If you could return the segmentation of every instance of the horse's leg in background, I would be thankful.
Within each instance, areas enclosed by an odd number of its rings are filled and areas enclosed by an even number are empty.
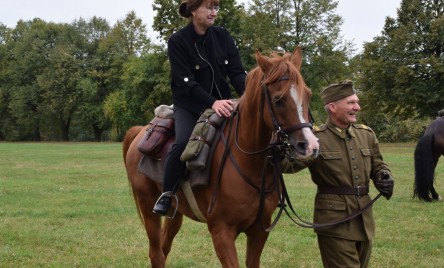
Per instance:
[[[151,267],[165,267],[166,257],[163,250],[162,239],[162,222],[160,217],[152,212],[152,209],[157,199],[157,196],[160,195],[160,191],[154,191],[157,187],[154,182],[151,182],[148,178],[144,178],[144,180],[147,184],[143,188],[142,185],[136,185],[132,183],[132,186],[137,208],[139,210],[142,220],[148,239],[149,244],[148,247],[148,253],[151,263]],[[149,183],[153,185],[148,186]]]
[[[430,190],[431,194],[433,199],[438,201],[441,200],[442,200],[442,199],[438,193],[436,191],[433,185],[432,186]]]
[[[441,130],[437,131],[434,136],[434,141],[433,145],[434,157],[436,160],[435,165],[435,169],[436,167],[440,158],[440,157],[444,155],[444,129],[441,127]],[[431,190],[432,198],[437,201],[441,201],[442,197],[437,193],[433,185],[432,184]],[[443,121],[439,121],[442,127],[442,122]],[[433,179],[436,179],[435,175]]]
[[[436,178],[435,175],[435,171],[438,164],[439,159],[442,154],[442,149],[440,144],[444,144],[444,140],[440,135],[436,134],[435,133],[432,145],[432,149],[433,167],[433,180],[429,190],[432,198],[434,201],[441,200],[441,198],[434,188],[434,182]]]
[[[430,188],[430,192],[432,199],[436,201],[441,200],[441,198],[437,192],[436,191],[434,187],[435,174],[433,174],[433,180],[432,184]],[[439,160],[440,154],[435,154],[434,152],[433,156],[434,160],[433,165],[433,170],[435,171],[437,165]]]
[[[142,197],[138,196],[139,207],[143,218],[145,228],[149,242],[149,255],[152,267],[165,267],[166,260],[172,246],[173,240],[181,227],[183,219],[183,215],[178,211],[173,219],[171,219],[157,215],[152,212],[153,207],[157,199],[161,192],[160,192],[148,193],[144,193]],[[151,185],[151,189],[157,189],[157,185]],[[151,182],[148,178],[145,179]],[[163,224],[162,225],[162,217],[163,218]]]
[[[165,258],[168,255],[171,250],[172,245],[174,238],[179,231],[182,225],[183,219],[183,214],[182,214],[178,211],[177,211],[174,218],[173,219],[165,217],[162,229],[162,250],[164,254]]]
[[[254,226],[249,229],[245,232],[247,237],[247,241],[246,262],[246,267],[260,267],[260,258],[264,247],[269,235],[269,232],[264,231],[263,227],[259,224],[254,224]]]

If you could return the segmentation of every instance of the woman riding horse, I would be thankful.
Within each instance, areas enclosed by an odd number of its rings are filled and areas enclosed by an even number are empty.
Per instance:
[[[306,160],[316,157],[319,146],[317,139],[312,133],[308,110],[311,92],[305,84],[300,72],[302,57],[300,48],[296,48],[293,53],[286,53],[282,56],[266,57],[256,52],[257,67],[248,74],[245,92],[239,100],[238,109],[233,113],[225,127],[220,129],[221,140],[217,145],[211,163],[208,187],[192,190],[195,200],[211,235],[216,253],[223,267],[239,267],[235,241],[240,233],[245,233],[247,237],[246,267],[259,267],[261,254],[269,234],[265,227],[270,227],[272,214],[276,209],[281,196],[281,186],[277,178],[275,162],[283,157]],[[123,143],[123,154],[128,177],[139,214],[144,224],[149,241],[149,255],[152,267],[164,267],[167,255],[170,251],[174,237],[180,229],[184,215],[198,221],[182,190],[177,191],[178,202],[174,205],[177,209],[176,217],[172,218],[165,218],[162,223],[161,217],[151,210],[162,190],[161,185],[139,171],[138,166],[142,156],[137,147],[144,134],[146,127],[139,126],[131,128],[127,133]]]

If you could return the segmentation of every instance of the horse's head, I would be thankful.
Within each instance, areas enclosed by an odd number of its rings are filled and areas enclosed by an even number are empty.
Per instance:
[[[256,51],[256,60],[259,68],[254,71],[261,73],[261,84],[258,88],[262,91],[262,117],[264,122],[272,131],[272,143],[282,144],[281,148],[285,148],[285,155],[290,158],[305,159],[317,157],[319,146],[318,140],[313,134],[311,130],[312,126],[309,113],[309,104],[311,97],[311,91],[306,85],[300,72],[302,61],[301,47],[297,47],[293,53],[285,53],[282,57],[275,54],[270,57],[263,56],[259,51]]]

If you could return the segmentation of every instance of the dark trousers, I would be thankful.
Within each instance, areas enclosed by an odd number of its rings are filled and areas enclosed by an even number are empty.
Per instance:
[[[372,241],[355,241],[343,239],[335,237],[326,236],[318,235],[318,244],[322,259],[324,268],[337,268],[341,267],[356,268],[363,268],[368,267],[370,259],[372,248]]]
[[[199,117],[184,109],[174,106],[175,134],[175,141],[167,155],[165,164],[164,169],[163,192],[171,191],[175,194],[180,181],[183,177],[185,173],[186,169],[186,163],[181,161],[180,157],[184,150],[188,142],[194,128]]]

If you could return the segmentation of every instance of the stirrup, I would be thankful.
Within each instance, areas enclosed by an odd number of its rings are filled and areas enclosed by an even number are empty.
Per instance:
[[[170,197],[176,201],[176,205],[174,211],[172,213],[168,213],[168,212],[171,208],[171,206],[168,210],[165,216],[172,219],[175,217],[177,211],[178,205],[178,198],[176,194],[175,195],[172,191],[169,191],[162,193],[158,199],[157,198],[156,204],[163,196],[167,196]],[[171,205],[172,207],[172,204]]]

